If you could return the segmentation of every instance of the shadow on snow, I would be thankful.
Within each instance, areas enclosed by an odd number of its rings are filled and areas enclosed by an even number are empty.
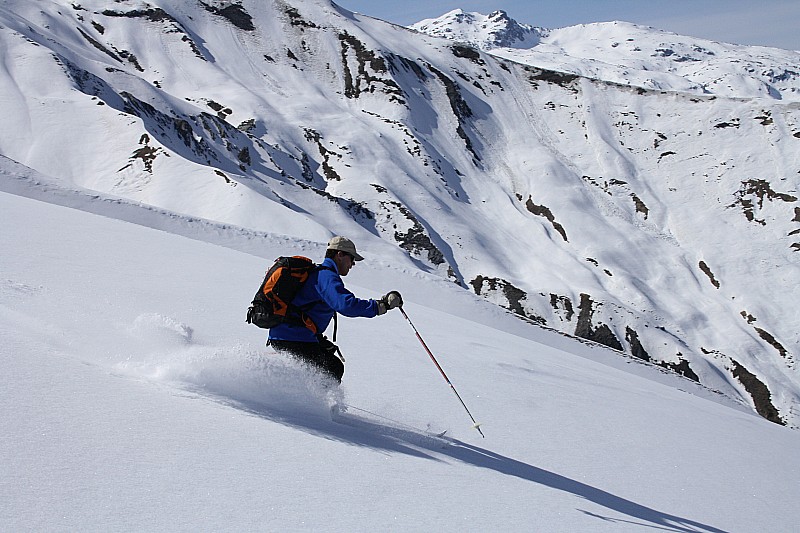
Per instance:
[[[592,486],[526,463],[456,439],[427,432],[350,405],[349,410],[364,413],[363,415],[350,412],[334,413],[331,418],[321,413],[317,416],[298,416],[297,412],[282,413],[271,406],[247,404],[229,399],[224,403],[264,419],[293,427],[321,437],[348,444],[442,462],[446,462],[448,458],[470,465],[491,470],[574,495],[578,497],[606,508],[624,516],[615,518],[581,510],[584,514],[610,522],[631,523],[668,531],[691,533],[726,533],[722,529],[653,509]]]

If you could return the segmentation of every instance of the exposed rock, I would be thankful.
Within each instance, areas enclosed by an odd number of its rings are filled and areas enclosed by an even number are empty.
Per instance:
[[[342,49],[341,54],[345,85],[344,93],[346,97],[354,99],[359,97],[362,93],[367,92],[371,93],[378,90],[389,96],[389,100],[405,105],[404,92],[391,77],[371,75],[370,71],[380,74],[387,74],[388,70],[385,60],[367,47],[355,37],[345,32],[338,35]],[[348,59],[350,49],[354,52],[358,67],[356,73],[352,72]]]
[[[178,21],[168,13],[162,9],[157,7],[149,7],[145,9],[136,9],[123,12],[107,9],[102,12],[103,16],[114,17],[143,18],[152,22],[160,22],[167,21],[179,25]]]
[[[601,189],[610,196],[614,196],[613,191],[618,189],[626,192],[633,201],[636,212],[642,214],[646,221],[649,215],[649,210],[645,203],[634,193],[629,191],[630,189],[625,181],[614,178],[606,180],[602,177],[594,178],[590,176],[584,175],[582,179],[594,186]]]
[[[634,202],[635,207],[637,212],[643,214],[645,220],[647,220],[649,214],[649,210],[644,202],[635,194],[631,193],[631,196]]]
[[[750,324],[756,322],[756,318],[752,315],[746,312],[747,311],[743,311],[739,314]]]
[[[567,73],[525,66],[524,69],[528,74],[528,79],[534,87],[538,87],[539,82],[541,82],[558,85],[577,93],[578,91],[577,86],[575,82],[580,78],[578,75]]]
[[[554,216],[550,209],[545,206],[533,204],[532,197],[529,197],[525,204],[527,209],[534,215],[546,218],[550,222],[553,227],[562,237],[565,242],[569,242],[565,230],[561,224],[556,221]]]
[[[210,99],[207,103],[208,107],[215,111],[218,117],[223,120],[228,119],[226,118],[234,112],[231,109],[220,104]]]
[[[241,5],[233,3],[221,8],[206,3],[201,1],[201,3],[207,11],[226,19],[236,27],[246,31],[254,31],[255,27],[252,22],[252,18]]]
[[[480,54],[477,49],[472,47],[458,44],[452,47],[453,52],[456,57],[469,59],[471,61],[479,65],[485,65],[485,62],[481,59]]]
[[[139,99],[127,92],[122,92],[120,96],[124,103],[123,111],[141,118],[147,131],[168,148],[194,161],[204,164],[218,165],[224,160],[237,167],[244,161],[240,158],[253,155],[247,147],[249,142],[244,134],[217,116],[202,112],[196,116],[184,115],[169,115],[159,110],[152,105]],[[242,146],[237,146],[234,142],[239,142]]]
[[[737,206],[742,208],[748,221],[755,222],[762,225],[766,225],[766,221],[762,219],[757,219],[755,215],[756,206],[759,210],[763,209],[765,199],[771,201],[780,200],[786,202],[796,202],[798,198],[789,194],[783,193],[779,193],[773,190],[769,182],[763,179],[750,179],[742,182],[742,187],[734,194],[736,201],[728,206],[732,208]],[[757,204],[753,201],[757,198]]]
[[[153,163],[158,155],[162,154],[168,157],[170,156],[163,149],[156,147],[149,146],[150,137],[146,134],[142,134],[139,144],[144,145],[141,147],[134,151],[130,159],[129,158],[130,163],[118,170],[121,171],[131,167],[135,160],[140,160],[142,163],[145,171],[152,174],[153,170]]]
[[[479,275],[469,283],[477,295],[489,298],[501,296],[501,300],[500,304],[514,313],[520,316],[539,324],[545,324],[546,320],[527,311],[522,302],[528,298],[527,293],[505,280],[498,278],[492,278]]]
[[[766,331],[760,328],[756,327],[754,328],[762,339],[776,349],[783,358],[788,358],[790,355],[786,349],[773,335]]]
[[[715,277],[712,271],[704,261],[699,261],[699,267],[706,275],[710,280],[713,285],[718,289],[720,288],[720,283]]]
[[[230,185],[234,187],[238,185],[238,183],[232,180],[223,172],[217,169],[214,169],[215,174],[216,174],[221,177],[225,180],[226,184]]]
[[[407,210],[404,210],[406,215],[414,222],[413,226],[404,233],[397,231],[394,235],[395,240],[399,243],[401,248],[418,255],[426,254],[429,262],[435,265],[439,265],[445,262],[442,252],[434,245],[422,226]]]
[[[248,166],[252,165],[252,162],[249,149],[248,147],[243,147],[237,154],[237,159],[243,164],[239,166],[242,170],[246,170],[244,166]]]
[[[362,203],[351,199],[336,196],[330,193],[296,180],[295,183],[302,188],[311,191],[320,196],[332,202],[337,204],[343,209],[349,213],[353,220],[362,224],[368,221],[373,221],[375,217],[374,213],[366,206]]]
[[[568,322],[571,321],[574,314],[573,306],[571,300],[565,296],[560,296],[550,293],[550,304],[554,311],[558,313],[563,312],[564,314],[563,318]]]
[[[506,11],[500,10],[496,10],[488,15],[489,21],[500,27],[492,32],[494,39],[493,46],[502,47],[513,47],[516,43],[534,39],[538,42],[540,35],[540,30],[529,25],[519,23],[507,15]]]
[[[644,348],[639,339],[637,332],[631,328],[626,326],[626,340],[629,344],[631,350],[631,354],[635,357],[647,361],[651,361],[652,358]]]
[[[772,403],[771,398],[771,394],[767,386],[752,373],[735,360],[731,359],[733,366],[733,376],[740,381],[752,398],[757,412],[763,417],[770,421],[785,426],[785,422],[780,416],[778,411]]]
[[[331,181],[329,180],[341,181],[341,177],[335,170],[331,164],[331,156],[335,156],[341,159],[342,155],[330,150],[323,145],[321,135],[316,131],[310,128],[306,128],[304,131],[306,140],[313,142],[315,142],[323,159],[321,166],[326,180]]]
[[[53,56],[57,63],[61,64],[67,74],[75,83],[80,91],[88,95],[103,98],[113,94],[113,90],[109,87],[105,81],[92,73],[82,69],[63,58]]]
[[[577,325],[575,332],[575,336],[587,339],[604,345],[623,352],[623,347],[608,325],[602,323],[599,327],[594,328],[592,322],[594,311],[593,307],[594,303],[589,295],[581,293],[581,302],[579,306],[580,312]]]
[[[699,383],[700,381],[699,377],[691,368],[687,360],[680,358],[679,363],[665,362],[657,362],[658,365],[671,370],[687,378]]]
[[[714,127],[718,129],[731,128],[739,128],[740,124],[740,119],[736,118],[729,122],[722,122],[715,125]]]
[[[236,127],[241,131],[247,133],[252,133],[256,127],[256,120],[251,118],[244,121]]]
[[[771,116],[771,112],[767,110],[764,110],[762,115],[754,117],[758,122],[765,126],[772,125],[774,122]]]
[[[95,39],[83,31],[78,27],[78,31],[84,39],[86,39],[93,47],[107,55],[116,61],[122,63],[122,59]]]
[[[423,68],[417,62],[405,57],[393,54],[388,54],[387,58],[392,72],[396,72],[397,69],[395,61],[399,62],[402,67],[407,71],[413,72],[419,81],[426,82],[429,77]]]
[[[318,28],[317,25],[303,18],[295,7],[290,6],[286,6],[284,11],[289,18],[292,26],[303,28]]]
[[[679,352],[679,363],[663,361],[657,361],[652,358],[642,345],[637,332],[628,326],[626,326],[626,338],[631,350],[631,355],[644,361],[651,362],[661,367],[675,372],[696,382],[700,382],[699,377],[691,368],[688,361],[682,358]]]
[[[140,65],[136,56],[132,53],[126,50],[118,50],[117,52],[121,57],[125,59],[135,67],[139,71],[143,73],[145,69]]]
[[[403,249],[416,256],[425,258],[429,263],[438,266],[446,263],[444,255],[441,251],[433,242],[425,228],[410,210],[398,201],[391,199],[387,199],[378,202],[393,223],[394,232],[393,237]],[[370,185],[379,193],[388,195],[388,190],[382,186],[374,183]],[[461,283],[456,275],[452,265],[448,265],[448,275],[451,279],[455,279],[459,284]],[[406,220],[404,221],[411,224],[406,231],[398,230],[398,225],[404,226],[403,221],[399,219],[398,214]]]

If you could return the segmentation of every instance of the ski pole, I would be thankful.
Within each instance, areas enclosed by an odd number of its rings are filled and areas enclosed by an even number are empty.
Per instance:
[[[480,428],[480,424],[476,422],[463,400],[450,380],[447,376],[444,371],[423,339],[417,329],[404,310],[401,305],[399,308],[402,314],[411,326],[420,342],[431,359],[462,405],[466,411],[473,423],[473,427],[478,431],[483,438],[485,437]]]

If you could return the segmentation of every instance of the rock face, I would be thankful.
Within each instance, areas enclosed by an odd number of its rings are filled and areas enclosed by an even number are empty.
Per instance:
[[[1,154],[71,184],[202,217],[297,238],[322,241],[332,232],[350,235],[372,256],[394,267],[423,270],[448,279],[528,320],[608,347],[752,403],[753,409],[774,422],[800,427],[800,381],[796,372],[800,223],[800,116],[796,53],[749,49],[677,36],[621,22],[547,30],[516,23],[501,11],[485,16],[460,12],[427,28],[459,40],[447,41],[347,12],[332,3],[314,0],[160,1],[157,6],[139,1],[6,1],[0,8],[3,127],[0,131]]]

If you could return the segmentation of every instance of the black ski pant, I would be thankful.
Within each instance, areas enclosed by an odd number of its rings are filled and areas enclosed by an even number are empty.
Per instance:
[[[335,345],[333,351],[324,349],[320,343],[316,342],[307,342],[276,340],[270,339],[268,345],[273,347],[277,351],[291,355],[322,371],[340,383],[344,373],[344,365],[341,359],[335,354]]]

